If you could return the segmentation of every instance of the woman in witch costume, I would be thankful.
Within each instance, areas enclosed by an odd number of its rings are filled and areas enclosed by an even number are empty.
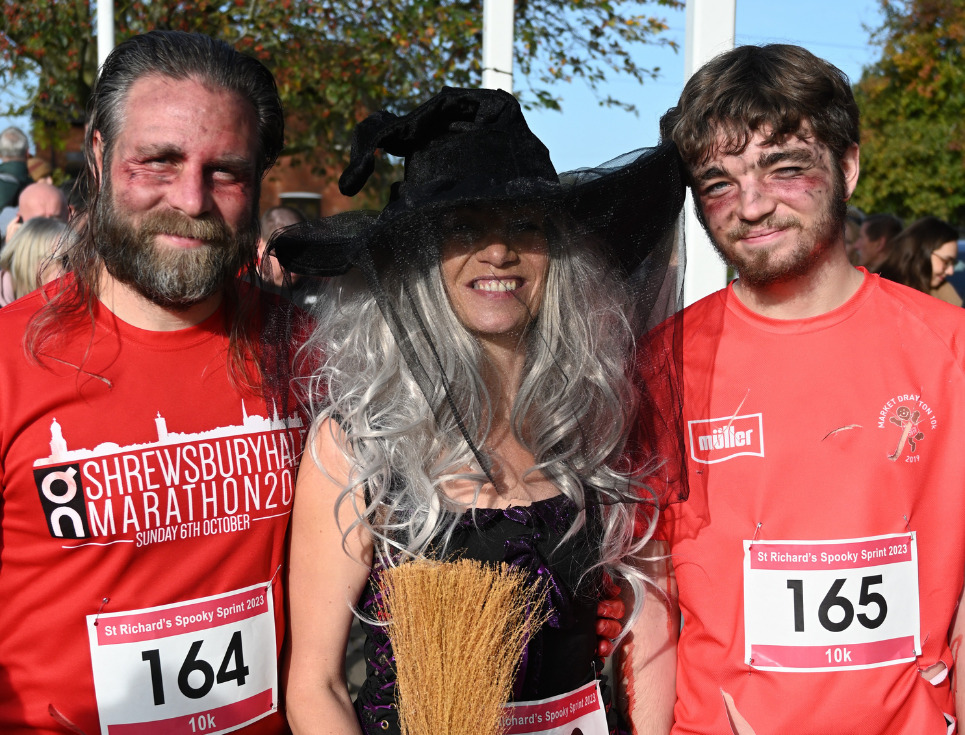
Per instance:
[[[654,501],[636,479],[645,463],[628,459],[627,444],[639,398],[631,377],[635,337],[676,307],[675,222],[684,197],[675,151],[664,147],[559,179],[544,146],[527,128],[516,99],[502,91],[446,89],[404,118],[384,112],[369,117],[356,129],[350,165],[339,182],[344,194],[357,193],[372,172],[376,149],[405,158],[405,180],[395,185],[382,213],[353,212],[287,228],[272,243],[280,263],[295,274],[332,276],[304,355],[325,357],[306,385],[315,420],[297,483],[292,526],[290,574],[291,653],[288,667],[287,710],[294,732],[398,732],[391,647],[384,627],[374,623],[379,571],[407,560],[468,558],[513,564],[544,581],[550,619],[527,645],[513,688],[513,701],[539,700],[572,691],[597,677],[596,611],[605,571],[633,590],[635,616],[644,596],[645,577],[632,561],[650,534]],[[367,677],[353,708],[344,681],[344,654],[355,605],[366,629]]]

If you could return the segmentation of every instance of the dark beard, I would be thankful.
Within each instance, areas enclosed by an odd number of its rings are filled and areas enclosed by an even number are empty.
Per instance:
[[[253,217],[251,223],[234,236],[222,219],[210,216],[192,218],[172,210],[159,211],[147,215],[136,225],[115,205],[110,183],[106,181],[93,212],[91,225],[95,247],[109,274],[118,281],[134,288],[138,293],[159,306],[176,310],[185,309],[215,294],[246,265],[253,261],[256,249],[257,223]],[[154,241],[155,236],[162,233],[205,240],[204,246],[187,249],[158,246]]]
[[[835,174],[831,197],[825,212],[806,230],[797,218],[772,218],[761,224],[766,227],[776,226],[788,229],[797,229],[802,242],[789,258],[779,263],[772,262],[772,253],[765,251],[756,253],[752,256],[736,258],[712,239],[714,247],[727,263],[735,269],[741,282],[750,287],[765,287],[794,280],[810,273],[817,264],[824,260],[830,250],[843,236],[847,206],[844,196],[844,186],[843,173],[838,169]],[[725,235],[734,242],[750,231],[750,226],[739,226]]]

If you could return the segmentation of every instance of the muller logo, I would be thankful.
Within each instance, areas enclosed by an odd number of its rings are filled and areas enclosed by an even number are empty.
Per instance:
[[[688,422],[690,453],[693,460],[700,463],[711,464],[742,456],[764,456],[764,444],[762,414],[757,414],[692,421]]]

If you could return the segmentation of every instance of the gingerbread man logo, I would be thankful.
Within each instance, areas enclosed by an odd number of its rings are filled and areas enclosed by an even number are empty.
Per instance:
[[[896,462],[900,457],[907,443],[911,454],[915,453],[918,442],[924,438],[924,434],[919,429],[919,422],[922,416],[918,410],[913,411],[906,406],[898,406],[895,410],[895,415],[889,417],[889,421],[899,427],[902,432],[896,450],[887,458]]]

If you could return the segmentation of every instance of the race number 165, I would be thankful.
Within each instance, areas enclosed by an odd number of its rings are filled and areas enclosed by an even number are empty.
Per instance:
[[[881,574],[861,577],[860,590],[857,596],[857,606],[860,611],[856,613],[856,606],[842,591],[847,580],[843,578],[836,578],[818,606],[817,611],[817,620],[826,631],[841,632],[850,627],[855,620],[870,631],[879,627],[885,622],[888,610],[887,601],[881,593],[872,589],[875,585],[882,585],[883,579]],[[786,584],[792,595],[794,628],[795,632],[805,632],[804,579],[789,579]]]
[[[835,670],[886,665],[913,660],[920,650],[919,591],[915,534],[908,533],[853,539],[822,541],[744,541],[744,600],[745,662],[755,668],[778,671],[800,671]]]

